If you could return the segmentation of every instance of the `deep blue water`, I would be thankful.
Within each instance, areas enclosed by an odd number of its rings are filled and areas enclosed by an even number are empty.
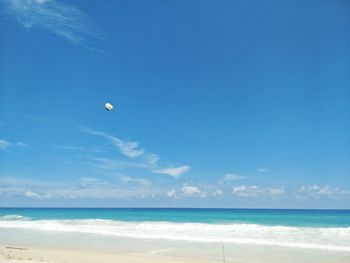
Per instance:
[[[297,226],[314,227],[350,227],[350,210],[304,210],[260,209],[193,209],[171,208],[0,208],[0,217],[11,215],[16,215],[26,217],[33,220],[52,219],[107,219],[121,221],[132,221],[136,222],[143,221],[194,222],[203,223],[241,223],[271,225]]]

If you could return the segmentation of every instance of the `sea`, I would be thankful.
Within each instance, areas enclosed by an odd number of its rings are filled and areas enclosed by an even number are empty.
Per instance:
[[[150,257],[178,258],[198,260],[213,262],[240,262],[244,263],[263,262],[317,262],[321,263],[330,262],[350,262],[350,210],[308,210],[286,209],[220,209],[168,208],[0,208],[0,244],[7,245],[35,246],[93,250]]]

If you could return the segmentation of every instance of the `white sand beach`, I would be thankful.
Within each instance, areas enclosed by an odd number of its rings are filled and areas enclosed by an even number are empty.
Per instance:
[[[0,263],[37,263],[41,262],[52,263],[102,263],[117,262],[140,263],[176,263],[203,262],[205,261],[182,260],[159,258],[151,256],[147,257],[125,255],[119,254],[91,251],[60,249],[33,247],[22,247],[4,246],[0,246]]]

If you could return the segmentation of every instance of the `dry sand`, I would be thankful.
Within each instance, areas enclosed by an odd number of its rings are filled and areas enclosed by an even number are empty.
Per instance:
[[[109,253],[86,251],[72,250],[54,249],[50,248],[26,247],[0,246],[0,263],[37,263],[42,262],[49,263],[120,263],[166,263],[178,263],[201,262],[199,261],[195,261],[150,257],[142,257]]]

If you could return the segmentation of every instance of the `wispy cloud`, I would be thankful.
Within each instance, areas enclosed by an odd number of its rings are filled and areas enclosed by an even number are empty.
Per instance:
[[[246,179],[248,178],[245,176],[244,176],[237,174],[228,173],[226,174],[225,174],[223,178],[218,182],[221,184],[228,183],[234,181]]]
[[[13,146],[24,147],[28,145],[22,142],[12,142],[2,139],[0,139],[0,150],[3,149],[3,150],[11,146]]]
[[[135,158],[144,155],[145,152],[144,149],[141,149],[138,142],[134,141],[125,141],[117,137],[100,131],[96,131],[91,129],[86,128],[82,128],[82,131],[92,135],[96,135],[101,137],[107,140],[118,148],[121,154],[130,158]],[[153,158],[156,158],[153,156],[152,154]]]
[[[29,29],[36,27],[55,34],[60,37],[71,43],[81,45],[90,49],[94,49],[93,41],[102,39],[102,32],[95,24],[91,22],[88,16],[84,12],[73,6],[54,0],[4,0],[3,5],[4,5],[4,9],[8,15],[12,16],[21,24],[26,28]]]
[[[157,170],[153,170],[156,166],[148,161],[143,160],[139,161],[131,160],[130,161],[126,160],[119,160],[108,158],[94,157],[96,158],[89,158],[96,163],[96,167],[100,169],[111,171],[120,171],[128,169],[141,169],[150,171],[154,173],[163,174],[168,175],[175,178],[179,178],[181,174],[185,173],[189,170],[189,166],[182,166],[178,167],[168,168]]]
[[[51,183],[44,182],[25,179],[15,177],[7,176],[0,175],[0,187],[10,187],[8,188],[15,187],[31,186],[38,187],[47,187],[60,185],[60,184],[55,182]]]
[[[158,195],[156,195],[154,190],[146,191],[135,190],[131,189],[111,188],[75,188],[64,189],[66,188],[60,188],[52,190],[44,190],[40,192],[36,192],[29,190],[24,192],[23,195],[26,197],[36,199],[60,199],[64,200],[71,199],[104,199],[127,200],[135,198],[137,199],[152,198]]]
[[[100,168],[111,170],[115,170],[128,168],[145,169],[151,171],[152,173],[163,174],[168,175],[175,178],[179,178],[183,174],[187,172],[191,168],[187,165],[185,165],[174,167],[164,167],[159,164],[160,159],[158,155],[154,153],[146,151],[145,149],[141,148],[139,142],[135,141],[126,141],[114,135],[84,127],[80,129],[87,134],[98,136],[103,138],[108,141],[118,149],[121,154],[130,159],[130,161],[118,160],[107,158],[103,158],[99,157],[95,158],[91,158],[91,160],[98,162]]]
[[[182,166],[169,168],[168,168],[156,170],[153,170],[154,173],[165,174],[171,176],[175,178],[179,178],[182,174],[186,173],[190,168],[189,166],[185,165]]]
[[[79,151],[96,152],[102,152],[104,151],[96,147],[86,147],[80,146],[64,145],[55,145],[57,146],[53,146],[57,149],[71,151]]]
[[[264,173],[269,171],[269,169],[265,168],[259,168],[256,170],[260,173]]]
[[[102,181],[99,179],[91,177],[82,177],[80,180],[80,186],[83,188],[94,188],[103,186],[107,186],[108,184],[106,182]]]
[[[111,184],[103,181],[97,178],[87,177],[81,178],[79,182],[67,184],[38,182],[9,177],[5,179],[0,179],[0,190],[2,197],[7,198],[9,197],[14,198],[22,197],[39,200],[58,199],[66,200],[69,199],[126,199],[124,200],[134,199],[154,198],[162,193],[162,189],[144,187],[140,188],[140,187],[129,189],[124,186]],[[138,183],[147,183],[143,181],[138,181]]]
[[[250,186],[243,185],[235,187],[234,187],[232,191],[232,194],[240,197],[251,197],[268,196],[272,196],[274,197],[282,195],[286,192],[285,191],[284,187],[261,187],[254,185]]]
[[[94,158],[89,159],[97,163],[97,165],[100,169],[112,171],[119,171],[125,169],[131,168],[132,169],[144,169],[148,170],[152,169],[153,166],[146,162],[129,161],[110,159],[112,158],[105,158],[98,157]]]
[[[13,177],[0,176],[0,191],[3,197],[11,197],[11,198],[15,197],[23,196],[27,198],[36,199],[46,199],[52,197],[49,193],[50,191],[54,191],[59,188],[65,189],[68,187],[61,183],[57,183],[31,180]]]
[[[153,153],[149,153],[145,156],[147,163],[148,163],[152,165],[156,165],[160,158],[155,154]]]
[[[0,149],[5,149],[11,145],[11,143],[5,140],[0,140]]]
[[[123,181],[127,183],[135,183],[145,186],[150,186],[152,183],[148,180],[141,178],[134,178],[127,176],[123,176],[122,178],[122,182]]]
[[[29,198],[40,199],[41,197],[41,195],[35,192],[29,190],[25,192],[24,195]]]
[[[297,192],[296,198],[306,198],[304,199],[312,198],[320,198],[325,197],[333,199],[340,199],[346,197],[350,197],[350,192],[349,190],[345,190],[338,187],[324,186],[322,187],[318,185],[309,185],[305,186],[301,186]]]

